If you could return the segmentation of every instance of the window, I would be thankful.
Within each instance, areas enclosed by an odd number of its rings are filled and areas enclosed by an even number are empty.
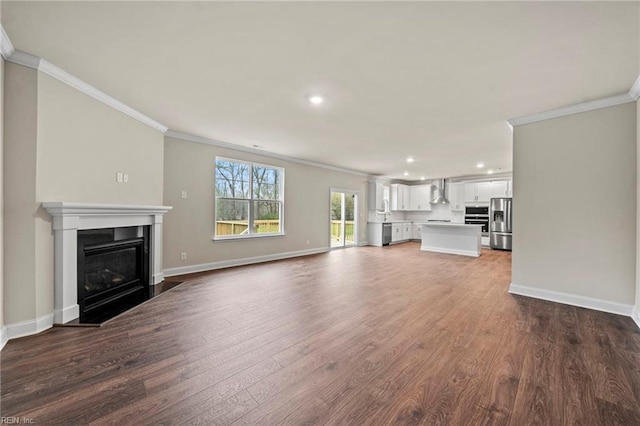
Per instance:
[[[284,168],[282,168],[217,157],[215,164],[215,189],[216,193],[215,220],[215,238],[225,239],[267,235],[278,235],[283,234]]]

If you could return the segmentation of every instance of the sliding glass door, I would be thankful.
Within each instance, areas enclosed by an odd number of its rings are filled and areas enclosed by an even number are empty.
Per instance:
[[[356,245],[357,215],[357,192],[338,190],[332,190],[330,202],[330,240],[331,248],[336,248],[352,246]]]

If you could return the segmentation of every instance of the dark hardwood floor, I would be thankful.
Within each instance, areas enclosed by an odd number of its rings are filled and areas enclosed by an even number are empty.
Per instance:
[[[385,248],[367,247],[338,250],[331,253],[180,277],[185,283],[97,328],[54,328],[38,335],[10,341],[1,353],[1,416],[27,417],[42,425],[112,424],[123,425],[198,424],[299,425],[323,424],[530,425],[636,425],[640,424],[640,333],[630,318],[507,294],[510,281],[511,253],[484,249],[480,258],[420,252],[415,242]]]

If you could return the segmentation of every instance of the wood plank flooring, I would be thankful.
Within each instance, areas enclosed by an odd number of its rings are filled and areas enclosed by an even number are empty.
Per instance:
[[[178,424],[309,425],[313,424],[354,425],[412,424],[439,425],[566,425],[640,425],[640,333],[630,318],[510,295],[511,253],[484,249],[480,258],[421,252],[415,242],[382,248],[366,247],[332,251],[325,254],[179,277],[186,282],[98,328],[53,328],[41,334],[10,341],[1,353],[1,416],[27,417],[42,425],[151,425]]]

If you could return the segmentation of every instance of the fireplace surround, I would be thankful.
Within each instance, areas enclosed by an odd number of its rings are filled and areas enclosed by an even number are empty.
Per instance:
[[[79,318],[80,312],[78,293],[78,230],[97,230],[111,228],[118,229],[130,227],[148,227],[148,251],[147,276],[148,286],[157,284],[163,281],[162,262],[162,217],[172,208],[168,206],[148,206],[97,204],[66,202],[46,202],[41,205],[53,218],[52,225],[54,233],[54,324],[64,324]]]

